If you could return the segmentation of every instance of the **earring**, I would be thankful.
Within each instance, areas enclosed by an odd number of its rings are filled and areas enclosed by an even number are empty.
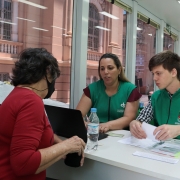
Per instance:
[[[120,79],[120,74],[118,76]]]

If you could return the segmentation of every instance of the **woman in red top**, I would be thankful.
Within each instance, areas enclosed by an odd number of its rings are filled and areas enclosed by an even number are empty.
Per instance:
[[[54,134],[45,113],[42,99],[50,97],[54,90],[55,79],[60,76],[60,71],[58,68],[58,62],[51,54],[44,49],[38,48],[30,48],[23,51],[20,55],[19,59],[15,64],[13,71],[12,82],[15,87],[14,89],[4,101],[0,107],[0,148],[1,146],[0,155],[0,179],[17,180],[43,180],[46,178],[46,174],[45,170],[54,163],[69,153],[77,152],[84,157],[83,151],[84,151],[85,144],[82,139],[75,136],[69,139],[62,141]],[[82,157],[81,166],[83,163],[83,159]]]

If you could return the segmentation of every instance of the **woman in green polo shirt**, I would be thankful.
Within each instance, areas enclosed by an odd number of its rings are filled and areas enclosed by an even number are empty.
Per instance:
[[[97,108],[97,114],[99,118],[100,122],[100,132],[106,132],[110,130],[123,129],[128,127],[130,122],[136,117],[139,104],[139,99],[141,95],[134,84],[130,83],[124,74],[123,68],[119,59],[115,54],[109,53],[105,53],[107,54],[102,55],[99,61],[98,73],[99,73],[100,80],[91,84],[83,90],[84,92],[76,108],[82,112],[84,118],[89,112],[91,107]]]

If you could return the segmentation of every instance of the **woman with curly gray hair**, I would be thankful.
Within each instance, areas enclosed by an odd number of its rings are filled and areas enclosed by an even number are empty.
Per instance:
[[[44,106],[42,99],[50,97],[54,91],[55,79],[60,76],[60,72],[57,61],[46,49],[38,48],[30,48],[24,50],[20,55],[13,69],[12,83],[15,87],[11,93],[9,94],[0,107],[0,123],[1,121],[0,130],[0,145],[1,149],[0,154],[0,167],[1,171],[0,175],[0,179],[27,180],[44,180],[46,176],[46,172],[45,169],[65,156],[69,153],[78,152],[82,156],[81,165],[83,164],[84,150],[85,144],[83,140],[76,136],[75,136],[62,142],[53,132],[44,110]]]

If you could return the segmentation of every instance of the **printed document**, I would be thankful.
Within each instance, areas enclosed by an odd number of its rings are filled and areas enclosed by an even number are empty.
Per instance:
[[[154,135],[153,134],[154,131],[156,127],[151,125],[144,122],[143,121],[142,126],[143,130],[146,132],[147,136],[147,138],[145,139],[138,139],[133,136],[119,140],[118,142],[125,144],[126,144],[142,148],[147,149],[154,152],[158,153],[175,157],[180,157],[180,140],[174,139],[169,140],[165,141],[160,141],[156,140]]]

